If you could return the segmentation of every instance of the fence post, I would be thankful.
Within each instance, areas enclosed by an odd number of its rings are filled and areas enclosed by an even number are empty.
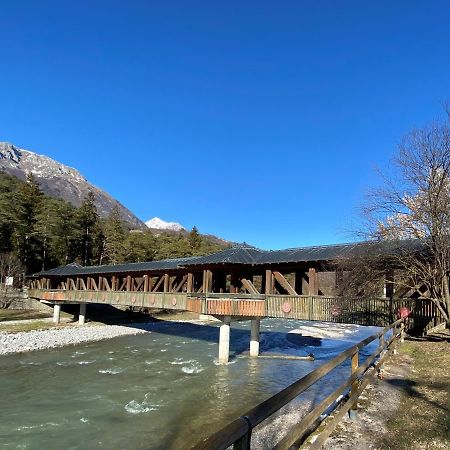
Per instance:
[[[404,342],[405,328],[405,324],[404,320],[403,320],[400,325],[400,342],[402,343]]]
[[[354,374],[357,370],[359,366],[359,353],[358,348],[352,356],[351,361],[351,375],[353,376]],[[355,402],[349,411],[349,418],[351,419],[355,419],[357,415],[357,401],[355,401]],[[352,383],[350,392],[350,396],[352,396],[358,390],[359,384],[359,380],[355,379]]]
[[[246,423],[248,431],[247,432],[244,436],[234,443],[233,448],[233,450],[250,450],[251,439],[252,429],[250,421],[248,417],[246,416],[241,416],[240,419]]]

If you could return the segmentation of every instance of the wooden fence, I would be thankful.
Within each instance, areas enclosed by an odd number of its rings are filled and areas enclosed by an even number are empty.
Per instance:
[[[404,328],[404,319],[400,319],[388,326],[378,333],[374,334],[338,355],[334,358],[292,384],[277,394],[248,411],[240,417],[192,448],[192,450],[224,450],[231,446],[236,450],[250,450],[252,431],[256,426],[269,418],[278,411],[347,360],[351,359],[351,371],[349,377],[335,390],[317,405],[298,423],[293,425],[286,435],[272,449],[283,450],[298,448],[317,428],[325,412],[327,417],[325,425],[308,446],[311,449],[319,449],[341,419],[355,404],[358,398],[370,380],[375,376],[382,365],[387,355],[398,340],[403,338]],[[359,365],[359,351],[378,338],[380,346]],[[332,419],[329,414],[331,408],[334,412]],[[392,335],[387,334],[392,331]]]

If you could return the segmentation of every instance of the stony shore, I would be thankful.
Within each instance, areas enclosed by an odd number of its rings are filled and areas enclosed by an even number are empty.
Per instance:
[[[62,328],[54,328],[43,330],[36,330],[24,332],[11,333],[0,331],[0,355],[40,350],[78,344],[86,342],[103,340],[121,336],[141,334],[149,332],[151,325],[150,323],[134,323],[136,324],[118,325],[89,325],[81,327],[75,326],[70,326]]]

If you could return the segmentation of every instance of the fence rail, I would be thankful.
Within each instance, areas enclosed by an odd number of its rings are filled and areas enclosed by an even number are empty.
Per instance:
[[[246,294],[226,294],[209,293],[205,294],[172,292],[115,291],[111,290],[51,289],[30,289],[29,296],[52,302],[59,301],[97,303],[104,303],[117,305],[192,311],[210,315],[251,317],[270,317],[303,320],[310,320],[367,325],[386,326],[395,320],[399,309],[406,308],[411,312],[406,323],[406,330],[411,334],[420,335],[444,321],[438,309],[431,299],[397,299],[385,298],[363,299],[347,299],[342,297]]]
[[[380,368],[388,352],[399,338],[403,338],[404,328],[404,319],[400,319],[386,327],[381,331],[368,337],[357,344],[341,353],[329,361],[295,382],[272,397],[248,411],[222,429],[193,447],[192,450],[224,450],[231,446],[236,450],[250,450],[252,430],[258,425],[267,419],[347,360],[351,359],[351,372],[349,377],[331,394],[324,399],[283,437],[273,449],[285,450],[297,447],[303,442],[311,427],[318,424],[322,415],[332,406],[339,407],[339,411],[336,415],[311,445],[310,448],[320,448],[323,443],[337,424],[338,420],[352,407],[375,371]],[[378,338],[380,344],[373,353],[367,357],[363,364],[359,365],[359,351]],[[393,330],[391,337],[386,335]],[[342,395],[344,400],[338,403]]]

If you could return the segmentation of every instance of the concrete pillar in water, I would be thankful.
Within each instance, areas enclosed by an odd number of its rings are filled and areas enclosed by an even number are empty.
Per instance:
[[[53,322],[55,323],[59,323],[60,321],[60,317],[61,305],[59,304],[54,304],[53,318]]]
[[[80,303],[79,318],[78,324],[80,325],[84,325],[85,324],[86,308],[86,303]]]
[[[220,327],[219,342],[219,363],[223,364],[228,363],[229,359],[229,351],[230,331],[230,327],[231,317],[224,317],[222,324]]]
[[[251,328],[250,349],[250,356],[253,357],[257,357],[259,354],[259,345],[260,323],[260,319],[254,319],[252,320],[251,321]]]

